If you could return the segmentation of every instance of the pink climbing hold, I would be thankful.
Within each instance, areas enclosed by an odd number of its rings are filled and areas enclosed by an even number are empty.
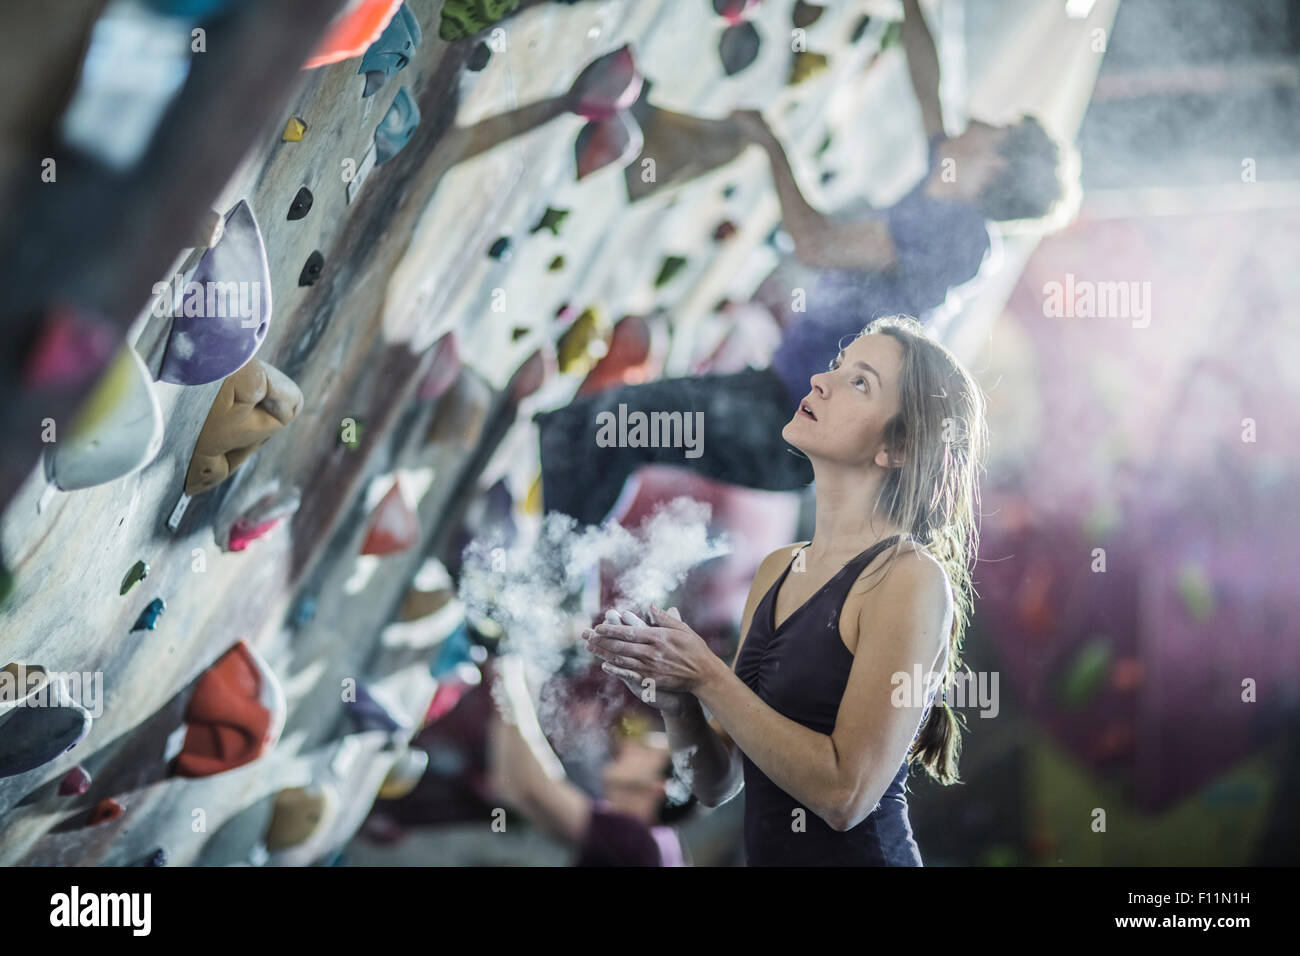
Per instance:
[[[86,792],[91,782],[91,777],[85,769],[80,766],[75,766],[65,775],[60,784],[58,792],[60,796],[78,795]]]
[[[90,380],[102,371],[118,346],[120,335],[114,326],[102,318],[65,306],[55,306],[44,316],[38,336],[26,357],[23,372],[24,386],[30,389],[74,387]]]
[[[630,45],[625,45],[594,60],[581,71],[569,90],[570,111],[590,120],[605,119],[630,106],[640,94],[643,84],[643,78],[636,66]]]
[[[242,518],[235,521],[230,532],[228,551],[239,552],[245,550],[250,543],[266,535],[281,523],[281,518],[277,517],[261,523],[255,524],[246,523]]]
[[[539,348],[516,370],[507,387],[512,400],[517,404],[539,390],[557,372],[557,363],[554,355],[549,355]]]
[[[714,0],[713,4],[715,12],[730,24],[734,25],[742,22],[749,11],[758,5],[761,0]]]
[[[579,133],[575,145],[575,158],[577,170],[577,179],[581,180],[600,169],[611,164],[625,166],[641,152],[644,144],[644,136],[639,126],[630,113],[620,112],[602,119],[589,121]]]
[[[383,556],[402,552],[411,548],[420,539],[420,528],[418,518],[404,498],[399,480],[395,482],[376,508],[362,548],[361,554]]]
[[[440,398],[453,384],[460,371],[461,365],[456,338],[454,332],[448,332],[441,337],[434,347],[435,351],[429,369],[419,387],[418,398],[426,401]]]

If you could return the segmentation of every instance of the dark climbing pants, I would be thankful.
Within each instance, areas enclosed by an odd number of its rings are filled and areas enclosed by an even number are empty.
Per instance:
[[[539,427],[544,512],[562,512],[585,524],[600,524],[617,501],[627,478],[640,466],[651,464],[675,465],[712,479],[756,489],[776,491],[798,490],[814,480],[810,463],[781,437],[781,430],[794,414],[798,403],[778,377],[768,369],[750,369],[737,373],[667,379],[640,385],[622,386],[578,399],[566,407],[533,416]],[[674,413],[698,426],[699,457],[688,457],[686,448],[663,441],[655,448],[649,442],[666,434],[662,424]],[[661,427],[634,432],[638,411]],[[609,438],[626,439],[609,447]]]

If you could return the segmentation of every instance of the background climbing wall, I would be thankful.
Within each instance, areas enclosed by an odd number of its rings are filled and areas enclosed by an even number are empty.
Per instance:
[[[714,171],[631,202],[621,163],[575,181],[574,142],[584,120],[562,110],[541,124],[531,106],[565,94],[583,64],[628,43],[647,82],[641,104],[718,121],[740,107],[763,107],[798,153],[819,156],[828,202],[864,189],[883,202],[923,168],[923,144],[915,131],[912,164],[828,136],[828,123],[885,96],[907,101],[901,58],[887,55],[890,16],[867,18],[868,4],[831,4],[807,31],[807,47],[830,57],[831,68],[791,87],[790,3],[764,3],[748,14],[767,40],[752,66],[727,78],[716,53],[724,22],[705,2],[529,3],[494,34],[450,44],[438,39],[440,2],[411,0],[424,38],[408,63],[369,98],[356,59],[291,74],[269,65],[241,111],[218,110],[212,58],[244,76],[286,56],[300,60],[329,15],[317,12],[294,27],[239,5],[211,33],[169,122],[207,130],[168,152],[148,154],[138,195],[174,182],[176,217],[143,253],[129,242],[97,252],[97,278],[72,283],[73,298],[129,325],[126,337],[156,375],[172,320],[152,309],[152,284],[169,281],[203,250],[183,247],[209,208],[223,215],[241,199],[253,210],[265,242],[274,313],[257,358],[293,378],[305,398],[301,413],[226,483],[193,499],[174,532],[168,526],[198,434],[220,386],[153,383],[166,427],[162,451],[142,471],[73,493],[50,490],[35,459],[6,505],[0,546],[15,583],[0,615],[5,658],[58,670],[103,673],[103,712],[75,750],[31,772],[0,780],[0,860],[7,863],[140,863],[162,846],[173,863],[248,862],[262,838],[274,792],[327,776],[341,789],[343,809],[331,829],[279,859],[305,863],[329,855],[358,827],[403,742],[383,732],[347,733],[338,688],[349,677],[379,688],[417,728],[436,686],[428,664],[459,618],[456,612],[395,624],[396,610],[426,556],[442,556],[474,493],[501,477],[522,502],[536,473],[529,413],[568,401],[598,352],[582,355],[520,404],[507,386],[525,360],[540,349],[552,367],[554,342],[584,309],[604,336],[618,316],[673,310],[666,370],[685,374],[717,340],[709,324],[724,296],[745,297],[777,256],[767,241],[777,220],[764,157],[757,149]],[[288,700],[288,721],[278,745],[258,762],[196,781],[168,773],[168,748],[199,675],[241,638],[257,648],[280,678]],[[239,553],[223,552],[217,541],[236,499],[273,481],[301,490],[301,507],[283,527]],[[372,509],[398,477],[421,525],[418,543],[393,556],[358,555]],[[403,94],[416,103],[421,120],[404,149],[378,168],[365,163],[381,119]],[[47,120],[58,114],[99,5],[86,4],[65,25],[62,88],[46,93]],[[91,211],[121,217],[101,234],[135,235],[130,210],[96,198]],[[10,321],[35,326],[44,296],[33,280]],[[68,157],[49,194],[106,186],[72,178],[79,159]],[[32,409],[64,422],[88,385]],[[58,783],[76,765],[93,777],[86,793],[60,797]],[[109,797],[125,809],[116,820],[87,827],[89,809]],[[141,283],[149,257],[171,242],[171,262]],[[880,119],[897,125],[895,144],[916,124],[906,108]],[[153,628],[131,629],[155,598],[166,603]],[[49,196],[27,207],[10,197],[29,218],[63,208]],[[457,337],[460,370],[434,344],[451,331]],[[149,575],[122,596],[123,575],[141,560]],[[20,181],[32,157],[15,150],[6,171]],[[421,385],[450,367],[456,379],[447,391]],[[44,129],[33,120],[26,140],[39,155]],[[537,229],[549,210],[568,212],[555,229]],[[312,193],[309,211],[291,210],[304,187]],[[663,264],[672,255],[685,260],[667,282]],[[316,252],[322,264],[310,285],[302,279]],[[298,140],[282,135],[295,117],[304,127]],[[714,239],[723,219],[736,228]]]

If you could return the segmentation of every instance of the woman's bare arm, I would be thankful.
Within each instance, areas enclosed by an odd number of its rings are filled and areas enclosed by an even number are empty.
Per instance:
[[[924,19],[918,0],[903,0],[904,20],[902,31],[902,40],[913,88],[921,110],[927,141],[936,135],[944,133],[944,124],[939,93],[940,77],[940,63],[934,40]]]
[[[757,111],[747,110],[734,113],[732,118],[742,133],[763,147],[769,158],[774,182],[782,210],[782,225],[794,241],[796,258],[808,267],[882,271],[893,268],[897,263],[896,252],[887,223],[882,219],[868,219],[852,223],[837,222],[814,208],[803,196],[783,147]]]

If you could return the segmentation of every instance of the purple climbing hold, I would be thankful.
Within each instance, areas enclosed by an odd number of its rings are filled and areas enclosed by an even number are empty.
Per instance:
[[[401,731],[408,731],[412,729],[406,722],[395,716],[389,708],[374,697],[365,684],[358,681],[356,685],[356,699],[345,703],[347,713],[355,728],[359,732],[379,730],[390,733]]]
[[[579,133],[575,147],[575,156],[578,181],[610,164],[623,166],[630,162],[642,149],[644,142],[642,131],[629,112],[620,112],[603,119],[589,121]]]
[[[60,796],[79,795],[85,793],[88,789],[91,782],[91,776],[82,766],[75,766],[65,775],[60,784],[58,792]]]
[[[267,333],[272,312],[271,285],[267,256],[260,229],[247,202],[241,200],[226,217],[222,239],[203,255],[175,310],[159,380],[180,385],[200,385],[224,379],[244,366],[258,350]]]
[[[729,26],[724,30],[719,43],[719,53],[725,73],[730,77],[750,66],[757,58],[761,44],[760,36],[752,23],[745,21]]]
[[[594,60],[581,71],[570,88],[568,95],[570,111],[590,120],[601,120],[631,106],[640,94],[645,80],[636,65],[630,46],[626,44]]]
[[[165,849],[159,847],[146,859],[146,865],[152,867],[159,867],[167,865],[169,857]]]

